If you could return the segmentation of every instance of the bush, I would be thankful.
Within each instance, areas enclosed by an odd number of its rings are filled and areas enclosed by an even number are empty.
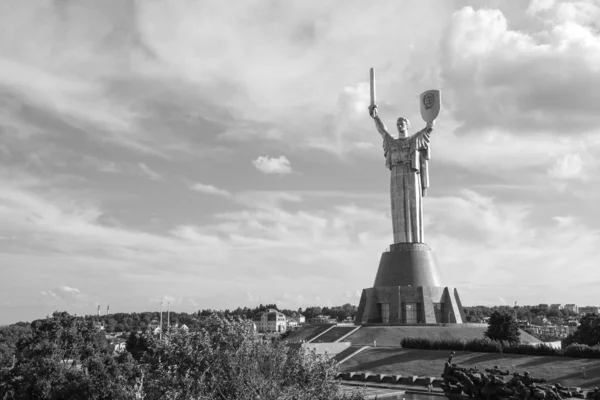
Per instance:
[[[501,353],[503,349],[502,343],[486,338],[476,339],[470,340],[465,343],[464,350],[476,352],[480,352]]]
[[[517,344],[509,347],[505,347],[503,350],[504,353],[517,354],[529,355],[542,356],[562,356],[563,354],[562,349],[552,348],[554,347],[544,344],[534,346],[527,344]]]
[[[568,357],[579,358],[600,358],[600,346],[598,345],[592,347],[584,344],[572,344],[563,349],[563,355]]]
[[[445,339],[433,340],[425,338],[403,338],[401,341],[401,346],[407,348],[421,349],[432,350],[464,350],[464,341],[457,339]]]

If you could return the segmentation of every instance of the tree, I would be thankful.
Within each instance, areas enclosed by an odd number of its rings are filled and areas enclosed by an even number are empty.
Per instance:
[[[487,330],[484,334],[484,336],[492,340],[499,341],[504,341],[512,344],[520,342],[520,332],[516,321],[511,313],[496,311],[492,313],[488,322],[489,325]]]
[[[20,322],[9,326],[0,327],[0,368],[4,368],[12,366],[14,356],[16,352],[16,347],[19,339],[31,331],[30,330],[29,323]]]
[[[51,318],[35,321],[31,325],[31,332],[23,336],[17,344],[17,361],[13,369],[3,373],[0,389],[0,398],[19,399],[39,398],[48,399],[125,399],[134,397],[134,385],[139,369],[130,356],[115,358],[102,333],[95,330],[93,321],[75,317],[65,312],[55,312]]]
[[[562,341],[562,346],[563,348],[571,344],[576,343],[594,346],[600,343],[600,315],[596,314],[587,314],[580,318],[580,324],[572,335],[570,335]]]
[[[132,356],[132,357],[138,361],[140,361],[146,352],[151,352],[151,344],[152,336],[150,335],[141,334],[136,332],[131,332],[126,341],[126,349]]]
[[[314,353],[306,353],[303,348],[293,349],[280,341],[268,341],[254,335],[250,324],[240,319],[226,318],[213,315],[204,319],[196,332],[174,331],[161,340],[154,336],[145,334],[152,349],[144,354],[141,361],[145,366],[144,394],[146,400],[169,398],[208,398],[217,400],[234,399],[249,400],[257,398],[264,399],[288,399],[309,400],[342,399],[343,395],[336,379],[337,367],[334,361]]]

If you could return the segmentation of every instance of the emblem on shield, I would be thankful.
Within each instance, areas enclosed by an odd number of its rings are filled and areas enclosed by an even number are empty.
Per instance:
[[[420,107],[421,115],[424,121],[428,123],[432,123],[436,119],[439,114],[441,107],[441,94],[439,90],[430,90],[423,92],[420,96]]]

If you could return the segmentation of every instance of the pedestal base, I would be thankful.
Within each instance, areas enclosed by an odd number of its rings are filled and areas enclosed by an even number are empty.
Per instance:
[[[466,320],[457,290],[453,288],[443,287],[440,283],[439,275],[433,254],[430,248],[424,243],[398,243],[390,246],[390,251],[382,253],[379,266],[373,287],[363,290],[355,322],[358,325],[370,323],[395,324],[407,324],[464,323]]]
[[[363,289],[355,321],[355,325],[378,323],[379,324],[419,324],[464,323],[466,319],[458,293],[455,288],[435,286],[386,286]]]
[[[423,243],[401,243],[390,245],[390,250],[382,254],[373,287],[392,286],[442,286],[439,277],[434,255],[429,246]]]

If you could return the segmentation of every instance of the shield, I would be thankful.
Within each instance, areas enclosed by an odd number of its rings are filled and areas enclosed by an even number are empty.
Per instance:
[[[441,94],[439,90],[430,90],[423,92],[420,96],[420,109],[421,115],[424,121],[428,123],[432,123],[436,119],[439,114],[441,107]]]

